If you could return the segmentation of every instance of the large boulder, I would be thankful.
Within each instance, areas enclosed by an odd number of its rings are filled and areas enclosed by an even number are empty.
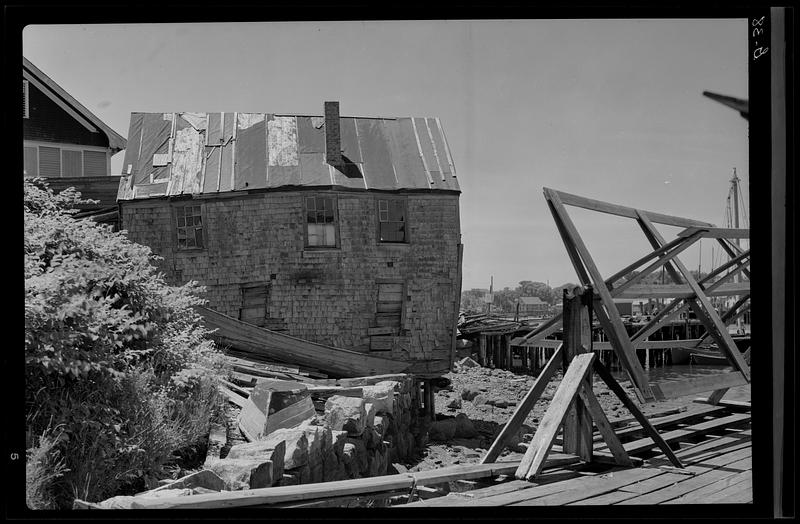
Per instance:
[[[471,401],[480,394],[480,390],[473,387],[467,386],[461,389],[461,399]]]
[[[364,386],[362,389],[363,393],[363,397],[367,403],[373,403],[376,413],[393,413],[394,409],[394,401],[395,389],[399,383],[392,381],[384,381],[372,386]]]
[[[444,420],[439,420],[432,423],[428,430],[429,438],[434,441],[448,441],[454,438],[456,434],[457,423],[455,419],[442,419]]]
[[[277,446],[279,442],[285,442],[284,469],[289,470],[302,466],[308,462],[308,440],[304,427],[286,428],[275,431],[264,437],[262,441],[265,448]]]
[[[269,460],[273,466],[273,478],[278,479],[282,477],[285,467],[287,446],[286,441],[267,441],[262,440],[253,442],[238,444],[231,447],[225,459]]]
[[[459,438],[473,438],[478,436],[478,432],[469,418],[464,413],[460,413],[454,418],[456,425],[455,436]]]
[[[237,459],[227,459],[212,461],[208,466],[211,470],[224,480],[230,490],[252,489],[270,487],[282,477],[273,477],[274,468],[272,462],[268,460],[247,458]]]
[[[347,431],[348,435],[357,436],[361,434],[365,426],[367,414],[365,408],[365,399],[359,398],[334,395],[329,398],[325,404],[325,424],[333,430],[342,430]]]

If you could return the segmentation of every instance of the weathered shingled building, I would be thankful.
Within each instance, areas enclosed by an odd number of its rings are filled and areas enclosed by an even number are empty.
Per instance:
[[[118,197],[122,225],[132,240],[148,245],[163,258],[161,268],[173,282],[196,280],[206,286],[210,307],[235,318],[315,342],[399,359],[448,358],[452,349],[460,292],[460,255],[459,190],[452,159],[438,118],[381,118],[339,117],[338,103],[327,102],[324,117],[254,113],[133,113]]]

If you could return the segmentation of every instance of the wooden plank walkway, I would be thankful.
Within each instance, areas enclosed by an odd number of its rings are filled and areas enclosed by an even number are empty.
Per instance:
[[[732,413],[724,409],[714,408],[681,419],[679,415],[662,421],[662,427],[682,422],[684,426],[661,434],[670,443],[681,442],[686,446],[675,452],[686,467],[682,469],[673,467],[667,458],[662,455],[646,460],[643,467],[625,468],[613,467],[602,473],[585,472],[585,465],[567,466],[546,471],[531,482],[520,480],[502,481],[490,486],[416,502],[396,507],[437,506],[508,506],[609,505],[752,503],[752,451],[749,413]],[[640,433],[632,426],[629,431],[618,431],[618,436],[636,439],[623,443],[627,451],[634,453],[648,452],[654,445],[651,439],[639,437]],[[696,440],[708,434],[703,441],[693,444],[687,440]]]

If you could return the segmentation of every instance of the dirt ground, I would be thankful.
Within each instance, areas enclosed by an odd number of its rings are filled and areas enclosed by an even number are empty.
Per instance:
[[[460,413],[465,414],[472,422],[479,436],[469,439],[455,438],[445,442],[430,441],[423,450],[419,462],[407,465],[410,470],[428,470],[458,464],[478,463],[491,445],[495,437],[516,410],[517,405],[533,385],[536,377],[528,375],[518,375],[506,370],[485,368],[477,366],[444,375],[451,381],[450,386],[436,392],[437,418],[454,417]],[[619,381],[630,397],[645,414],[652,416],[673,409],[690,412],[703,406],[692,401],[703,394],[694,394],[684,397],[657,402],[642,404],[637,401],[630,381]],[[547,388],[528,416],[520,433],[522,443],[529,441],[560,383],[561,376],[560,372],[549,381]],[[594,375],[593,386],[594,392],[610,421],[633,418],[617,397],[602,380]],[[726,399],[749,400],[749,385],[733,389],[726,395]],[[506,449],[501,456],[501,460],[512,460],[522,458],[525,448],[517,445],[515,450]],[[472,400],[466,400],[476,394]]]

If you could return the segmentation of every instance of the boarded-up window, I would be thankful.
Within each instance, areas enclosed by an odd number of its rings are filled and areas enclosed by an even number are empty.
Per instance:
[[[39,146],[39,167],[40,171],[39,175],[45,177],[61,177],[61,152],[59,147],[53,147]]]
[[[403,283],[378,283],[378,297],[375,323],[377,327],[386,327],[401,328],[403,296]]]
[[[179,249],[204,248],[203,237],[203,231],[201,205],[185,205],[176,208],[177,244]]]
[[[82,165],[82,152],[80,151],[62,149],[62,176],[67,177],[81,177],[83,172]]]
[[[25,146],[24,149],[24,175],[29,176],[38,176],[38,153],[36,147],[29,147]]]
[[[269,287],[265,284],[248,284],[241,287],[242,297],[241,306],[239,310],[239,319],[245,322],[262,327],[265,327],[267,316],[267,309],[269,294]]]
[[[94,151],[84,150],[83,154],[84,168],[84,176],[103,176],[107,175],[107,154],[103,151]]]
[[[315,196],[306,198],[307,246],[316,247],[336,247],[336,198],[331,196]]]
[[[378,199],[379,231],[379,240],[382,242],[389,242],[402,243],[407,241],[406,230],[406,201],[403,199]]]

